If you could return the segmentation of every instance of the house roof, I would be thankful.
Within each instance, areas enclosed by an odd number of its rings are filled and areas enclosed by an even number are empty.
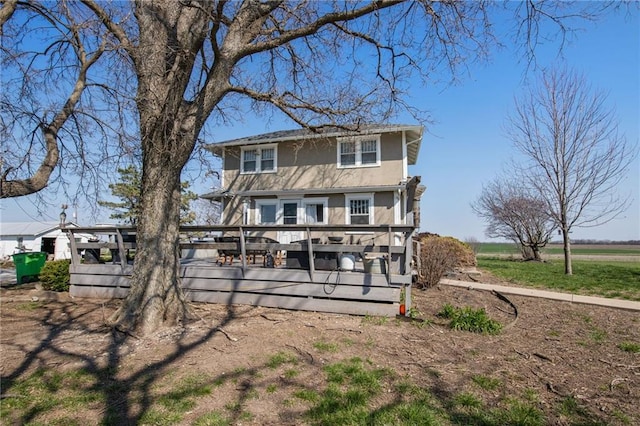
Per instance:
[[[35,236],[42,235],[60,228],[60,222],[0,222],[0,236]],[[76,224],[69,222],[65,225],[75,227],[76,227]]]
[[[327,127],[317,131],[313,131],[305,128],[279,131],[235,139],[206,145],[205,147],[215,155],[221,156],[224,148],[228,147],[278,143],[290,141],[296,141],[317,139],[339,137],[398,132],[406,131],[407,137],[407,149],[408,163],[412,165],[416,164],[418,154],[422,140],[423,126],[419,125],[387,124],[368,124],[366,125],[360,125],[354,130],[347,130],[343,128],[331,127]]]

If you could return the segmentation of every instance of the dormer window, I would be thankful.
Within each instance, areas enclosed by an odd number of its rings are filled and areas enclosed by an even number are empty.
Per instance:
[[[266,146],[254,147],[245,147],[241,149],[241,173],[264,173],[275,172],[277,167],[277,145],[264,145]]]
[[[351,137],[338,139],[338,156],[337,160],[339,168],[360,167],[368,167],[380,165],[380,138],[378,134],[373,136]]]

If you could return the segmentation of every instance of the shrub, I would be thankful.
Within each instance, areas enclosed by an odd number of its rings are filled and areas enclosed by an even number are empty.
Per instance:
[[[42,284],[43,289],[61,292],[69,290],[70,277],[69,270],[70,260],[56,260],[52,261],[46,262],[39,275],[39,278]]]
[[[447,303],[437,315],[450,320],[450,328],[457,330],[467,331],[485,334],[498,334],[502,329],[502,324],[488,317],[485,310],[482,308],[475,310],[469,307],[460,308],[454,307]]]
[[[441,237],[436,234],[421,234],[416,238],[420,242],[419,261],[417,266],[418,278],[418,285],[424,287],[436,286],[445,274],[456,267],[475,266],[476,262],[475,254],[470,246],[452,237]]]

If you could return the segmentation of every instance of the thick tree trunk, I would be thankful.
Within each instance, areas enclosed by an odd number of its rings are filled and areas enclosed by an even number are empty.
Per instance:
[[[188,317],[188,307],[180,287],[179,264],[180,255],[179,249],[180,172],[176,170],[156,170],[150,171],[143,179],[154,184],[143,184],[144,191],[142,195],[142,213],[137,228],[137,248],[135,258],[134,271],[131,281],[130,292],[114,319],[117,324],[127,329],[147,334],[165,326],[173,326],[179,324]]]
[[[179,232],[181,196],[180,175],[194,148],[196,139],[207,117],[224,92],[216,92],[217,97],[207,92],[212,99],[208,107],[203,106],[206,97],[203,91],[192,100],[186,100],[195,61],[209,30],[208,25],[212,4],[189,7],[179,2],[165,1],[157,2],[137,1],[135,13],[140,28],[139,43],[135,51],[134,61],[138,78],[137,104],[140,117],[140,131],[143,159],[140,218],[137,227],[137,249],[129,294],[113,320],[119,325],[142,334],[149,334],[164,326],[175,326],[188,317],[189,311],[180,284]],[[222,82],[226,82],[229,74],[215,76]]]

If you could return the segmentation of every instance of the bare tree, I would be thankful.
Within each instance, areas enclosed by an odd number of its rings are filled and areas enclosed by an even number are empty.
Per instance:
[[[592,89],[581,74],[563,69],[554,69],[543,72],[538,85],[517,100],[513,114],[508,119],[509,134],[516,147],[526,159],[520,170],[523,179],[547,205],[549,213],[563,234],[565,273],[572,275],[571,251],[569,234],[574,227],[592,227],[608,222],[623,212],[629,206],[629,197],[620,196],[615,188],[625,176],[637,152],[636,148],[627,142],[625,136],[619,134],[614,109],[607,106],[607,97],[603,92]]]
[[[359,123],[384,122],[400,110],[414,111],[404,102],[408,81],[417,77],[426,82],[445,71],[455,76],[457,68],[471,60],[484,57],[496,42],[490,17],[491,9],[510,8],[520,36],[537,38],[543,21],[564,36],[563,17],[590,17],[591,4],[541,1],[513,7],[495,2],[453,2],[381,0],[367,2],[271,1],[208,1],[140,0],[130,3],[90,0],[60,2],[5,2],[0,12],[4,40],[14,41],[2,45],[3,61],[15,83],[2,100],[2,132],[12,139],[14,149],[2,151],[0,196],[5,197],[37,191],[51,182],[55,165],[68,172],[95,171],[87,177],[95,180],[105,160],[140,150],[143,158],[140,220],[137,226],[137,253],[129,294],[113,320],[122,327],[150,333],[162,325],[177,324],[189,315],[179,284],[179,252],[180,174],[202,135],[212,130],[208,125],[230,119],[229,113],[247,107],[259,112],[277,111],[299,125],[320,131],[327,124],[357,129]],[[39,163],[46,170],[37,174]]]
[[[96,199],[100,188],[100,178],[116,168],[117,159],[132,155],[136,150],[134,133],[137,126],[132,110],[135,103],[130,93],[136,93],[128,63],[119,59],[119,47],[108,33],[100,30],[101,22],[82,12],[78,4],[71,2],[43,3],[6,1],[0,10],[1,36],[2,89],[0,93],[0,133],[2,137],[2,149],[0,153],[0,198],[16,197],[38,193],[48,187],[53,191],[63,191],[65,199],[76,205],[78,196]],[[70,176],[78,177],[81,183],[77,188],[70,188]]]
[[[555,228],[555,223],[548,212],[546,201],[530,191],[520,184],[507,179],[496,179],[485,186],[480,196],[472,205],[472,209],[487,222],[486,235],[491,238],[503,238],[514,242],[520,247],[525,260],[533,259],[537,261],[541,260],[540,251],[549,241]]]
[[[193,202],[193,210],[195,213],[195,224],[202,225],[215,225],[220,223],[222,209],[220,203],[200,198]]]

